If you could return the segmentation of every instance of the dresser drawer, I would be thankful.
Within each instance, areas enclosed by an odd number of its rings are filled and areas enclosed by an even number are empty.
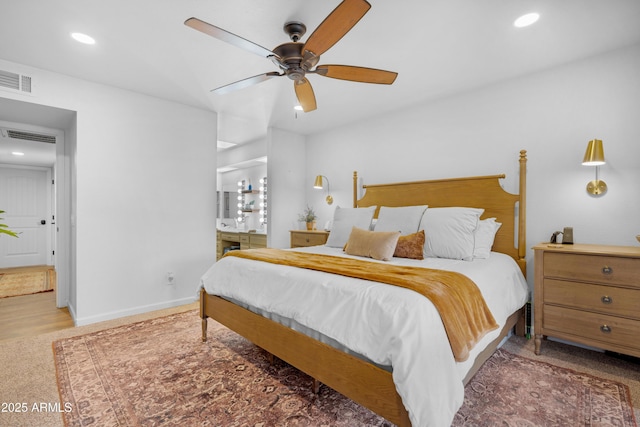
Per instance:
[[[549,305],[545,305],[543,311],[543,329],[548,332],[555,331],[605,343],[640,350],[640,321],[566,308]]]
[[[301,247],[322,245],[326,243],[327,237],[325,234],[307,233],[292,233],[291,238],[291,247]]]
[[[221,235],[221,240],[225,241],[236,242],[240,242],[240,237],[238,233],[228,233],[222,232]]]
[[[608,314],[633,318],[640,320],[640,290],[610,286],[590,284],[550,279],[544,279],[544,302],[552,304],[568,306],[575,308],[588,310]]]
[[[253,248],[265,248],[267,245],[267,236],[263,234],[254,234],[250,235],[250,247]]]
[[[576,254],[545,252],[544,257],[544,276],[548,277],[573,280],[577,280],[600,283],[607,283],[640,288],[640,279],[638,278],[640,269],[640,258],[630,258],[610,256]]]

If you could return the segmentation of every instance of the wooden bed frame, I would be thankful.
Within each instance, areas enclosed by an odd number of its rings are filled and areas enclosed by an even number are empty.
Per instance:
[[[408,414],[397,392],[390,372],[357,358],[216,296],[207,294],[203,288],[200,293],[200,316],[202,320],[202,341],[207,340],[207,319],[210,317],[246,338],[275,356],[306,373],[317,381],[321,382],[373,411],[398,426],[411,426]],[[520,155],[519,195],[504,192],[498,181],[506,175],[485,176],[376,185],[362,185],[366,192],[362,198],[358,200],[358,176],[354,171],[354,207],[379,206],[406,206],[427,204],[431,207],[460,206],[485,208],[483,218],[494,217],[503,224],[498,233],[492,250],[508,254],[514,258],[524,273],[526,272],[525,251],[526,150],[521,150]],[[511,315],[497,338],[477,356],[476,361],[464,380],[466,384],[523,316],[521,309]]]

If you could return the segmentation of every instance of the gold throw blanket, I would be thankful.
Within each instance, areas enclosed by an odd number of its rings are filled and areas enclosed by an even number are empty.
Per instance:
[[[456,361],[464,361],[469,357],[469,352],[484,335],[498,327],[477,286],[471,279],[460,273],[434,269],[393,265],[327,255],[305,253],[275,249],[252,249],[231,251],[225,255],[309,269],[399,286],[418,292],[431,300],[438,310],[443,322]]]

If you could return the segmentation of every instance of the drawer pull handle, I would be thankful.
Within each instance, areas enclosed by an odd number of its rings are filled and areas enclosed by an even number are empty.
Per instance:
[[[613,301],[611,297],[609,296],[602,296],[601,298],[601,302],[604,304],[612,304]]]
[[[306,242],[308,243],[309,242],[309,238],[306,238]]]
[[[602,273],[606,275],[609,275],[613,273],[613,269],[612,268],[608,266],[604,266],[602,269]]]
[[[612,330],[610,326],[606,325],[601,325],[600,328],[601,332],[606,333],[611,333]]]

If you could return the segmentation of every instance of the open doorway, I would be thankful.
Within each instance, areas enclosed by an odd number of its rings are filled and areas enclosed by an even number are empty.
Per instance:
[[[4,222],[21,232],[20,239],[2,239],[0,253],[0,268],[27,271],[30,267],[39,282],[44,276],[45,287],[56,287],[54,292],[45,291],[17,297],[26,301],[34,301],[39,313],[46,309],[50,313],[62,312],[66,317],[62,321],[59,317],[55,322],[66,327],[73,326],[73,321],[66,306],[70,306],[71,283],[70,254],[71,231],[70,222],[71,203],[70,190],[70,156],[66,153],[67,133],[75,134],[75,112],[0,97],[0,209],[7,211],[0,216],[5,218]],[[7,197],[16,209],[9,210],[1,205],[7,203]],[[0,313],[9,302],[5,299],[0,299]],[[16,156],[13,152],[24,153]]]

